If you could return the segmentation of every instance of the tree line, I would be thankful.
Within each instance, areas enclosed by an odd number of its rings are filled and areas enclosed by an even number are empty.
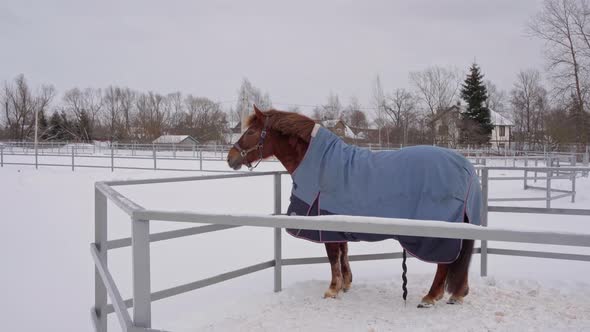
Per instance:
[[[23,75],[19,75],[11,82],[5,82],[0,98],[2,104],[4,127],[1,133],[5,139],[22,140],[34,139],[35,113],[38,112],[39,139],[65,141],[70,140],[86,142],[94,139],[116,141],[129,141],[148,142],[164,134],[183,134],[190,135],[202,142],[213,141],[222,141],[226,122],[226,113],[222,111],[220,104],[204,97],[197,97],[190,94],[184,95],[179,92],[164,94],[153,92],[140,92],[124,87],[110,86],[104,89],[86,88],[87,89],[72,88],[63,93],[61,100],[56,101],[56,91],[51,85],[44,85],[37,90],[31,89]]]
[[[75,88],[65,91],[57,101],[57,92],[51,85],[43,85],[35,89],[30,88],[23,74],[5,83],[0,94],[1,110],[0,137],[5,139],[28,140],[33,139],[35,111],[39,114],[40,138],[44,140],[71,140],[88,141],[93,139],[127,141],[149,141],[163,134],[188,134],[202,141],[224,142],[225,134],[250,112],[253,103],[264,109],[273,107],[289,111],[304,112],[318,120],[341,119],[355,129],[371,129],[378,134],[371,137],[375,144],[435,144],[440,130],[436,125],[437,121],[451,106],[461,103],[466,111],[459,124],[460,135],[453,144],[475,144],[484,145],[489,141],[490,123],[490,109],[514,121],[510,139],[516,148],[538,148],[544,145],[588,144],[590,139],[590,0],[545,0],[541,10],[525,24],[529,35],[544,41],[546,64],[544,69],[524,68],[516,74],[512,87],[504,91],[485,78],[485,68],[480,68],[475,64],[464,73],[456,68],[448,66],[431,66],[422,70],[409,73],[408,86],[389,89],[384,88],[378,75],[371,85],[372,91],[369,103],[363,106],[355,96],[345,103],[334,93],[329,93],[324,104],[314,106],[273,104],[269,95],[245,79],[237,91],[235,104],[224,110],[221,103],[206,98],[178,92],[166,94],[136,91],[126,87],[89,88],[83,89]]]

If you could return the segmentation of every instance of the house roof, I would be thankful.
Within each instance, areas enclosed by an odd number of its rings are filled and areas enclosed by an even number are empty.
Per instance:
[[[491,121],[493,125],[506,126],[514,126],[514,124],[511,120],[497,112],[494,111],[490,109],[490,115]]]
[[[490,110],[490,118],[492,125],[499,126],[514,126],[514,123],[507,117],[491,109]],[[461,113],[465,112],[465,105],[454,105],[443,111],[436,114],[434,119],[435,121],[444,116],[453,110],[457,110]]]
[[[344,128],[344,137],[354,139],[366,139],[366,135],[365,134],[361,132],[355,133],[355,131],[342,120],[338,119],[332,119],[330,120],[325,120],[319,121],[319,124],[326,128],[334,128],[340,122],[341,122]]]
[[[241,128],[241,121],[237,120],[239,121],[228,121],[228,128],[233,129],[237,128]]]
[[[182,142],[188,139],[194,142],[194,143],[198,143],[197,140],[188,135],[162,135],[153,141],[153,143],[162,144],[177,144]]]

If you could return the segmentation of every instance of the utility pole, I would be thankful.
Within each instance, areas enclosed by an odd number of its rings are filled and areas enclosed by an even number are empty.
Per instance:
[[[246,121],[248,118],[248,114],[249,114],[248,110],[250,105],[249,104],[247,94],[248,92],[244,89],[242,92],[242,100],[241,119],[241,132],[244,133],[247,129]]]
[[[35,163],[37,169],[38,167],[38,114],[39,110],[37,109],[35,109],[35,141],[34,145],[35,151]]]

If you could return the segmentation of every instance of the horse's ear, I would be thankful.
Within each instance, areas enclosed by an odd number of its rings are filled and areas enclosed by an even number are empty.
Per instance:
[[[256,117],[261,121],[264,121],[264,117],[265,117],[262,111],[254,104],[253,106],[255,113]]]

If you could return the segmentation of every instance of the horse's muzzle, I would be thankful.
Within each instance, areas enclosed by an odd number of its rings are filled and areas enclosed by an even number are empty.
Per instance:
[[[243,162],[243,158],[242,157],[236,150],[232,148],[229,152],[227,158],[227,160],[229,167],[235,170],[239,170],[242,166]]]

